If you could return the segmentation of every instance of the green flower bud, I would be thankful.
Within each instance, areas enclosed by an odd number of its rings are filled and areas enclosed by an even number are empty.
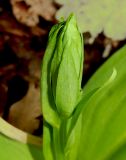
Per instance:
[[[63,23],[62,27],[59,32],[57,38],[53,55],[51,62],[50,75],[50,81],[55,104],[59,114],[65,117],[69,117],[71,115],[75,108],[78,102],[80,96],[81,88],[82,71],[83,65],[83,42],[82,37],[77,26],[77,23],[75,18],[73,14],[71,15],[70,15],[66,22]]]

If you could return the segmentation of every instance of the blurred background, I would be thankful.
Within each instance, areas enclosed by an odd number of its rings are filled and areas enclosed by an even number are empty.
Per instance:
[[[35,135],[42,135],[42,116],[40,106],[40,79],[41,63],[46,47],[49,32],[52,26],[57,23],[60,19],[62,17],[66,18],[72,12],[76,14],[79,27],[84,37],[84,68],[82,85],[84,85],[91,76],[99,67],[106,60],[116,51],[126,43],[126,26],[125,21],[126,13],[125,9],[126,3],[125,1],[117,2],[113,0],[108,0],[102,1],[98,0],[92,1],[94,0],[61,0],[0,0],[0,114],[6,121],[20,129]]]

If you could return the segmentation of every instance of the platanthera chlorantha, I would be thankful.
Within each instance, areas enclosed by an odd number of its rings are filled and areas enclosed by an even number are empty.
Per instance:
[[[60,23],[54,26],[50,32],[49,37],[48,45],[46,51],[43,61],[42,68],[42,77],[41,82],[42,90],[42,94],[41,94],[43,110],[44,121],[44,135],[43,152],[47,160],[48,159],[62,160],[69,159],[76,159],[76,151],[80,142],[78,140],[80,136],[81,122],[80,124],[81,116],[79,119],[78,124],[74,131],[69,134],[69,126],[72,120],[72,115],[75,110],[78,103],[80,99],[82,93],[81,88],[81,83],[83,63],[83,40],[78,28],[74,15],[70,15],[67,21],[60,22]]]
[[[44,160],[122,160],[126,159],[126,124],[125,126],[126,118],[126,70],[124,65],[126,61],[126,47],[123,48],[105,63],[95,74],[82,90],[81,85],[83,62],[83,40],[78,28],[74,15],[70,15],[66,21],[63,21],[53,27],[50,32],[47,48],[43,60],[42,66],[41,89],[41,98],[44,121],[43,132],[43,150]]]

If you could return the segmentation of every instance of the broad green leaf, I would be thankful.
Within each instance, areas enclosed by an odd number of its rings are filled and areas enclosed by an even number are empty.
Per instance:
[[[112,160],[125,160],[126,158],[126,145],[122,145],[122,147],[120,147],[120,149],[115,153],[111,156],[110,157],[109,159]]]
[[[75,112],[72,116],[70,120],[69,121],[70,123],[67,138],[68,138],[66,148],[66,153],[69,153],[67,158],[72,160],[77,159],[78,159],[78,150],[79,152],[78,148],[81,146],[81,132],[83,129],[83,123],[81,123],[82,118],[82,114],[86,108],[87,107],[85,107],[88,102],[89,100],[90,102],[90,100],[94,94],[103,88],[104,88],[108,85],[113,82],[116,76],[116,70],[113,70],[113,72],[111,76],[108,80],[108,81],[104,83],[104,84],[101,88],[97,88],[91,91],[90,93],[82,95],[82,99],[81,100],[77,106]]]
[[[81,134],[82,126],[83,124],[81,123],[82,119],[82,114],[79,114],[79,115],[75,124],[74,125],[74,126],[71,131],[71,132],[68,133],[66,137],[66,141],[65,152],[65,160],[77,160],[78,158],[78,153],[79,147],[81,144]],[[69,128],[72,127],[68,124],[71,123],[71,118],[67,123],[68,131],[70,131]],[[74,118],[73,116],[72,118]]]
[[[85,92],[92,88],[100,85],[102,86],[108,76],[110,72],[109,72],[112,68],[116,68],[117,72],[117,75],[115,79],[111,82],[97,90],[92,96],[89,100],[84,107],[83,114],[83,118],[82,122],[83,126],[82,128],[81,143],[78,155],[78,160],[93,160],[91,159],[98,160],[121,160],[125,159],[126,153],[125,155],[126,150],[125,145],[126,147],[126,124],[125,126],[126,118],[126,73],[125,64],[124,66],[126,59],[126,47],[125,47],[120,50],[105,63],[94,75],[90,80],[85,87]],[[91,83],[96,82],[95,85]]]
[[[40,160],[44,159],[42,157],[42,151],[41,147],[37,147],[33,145],[24,144],[20,142],[13,140],[7,137],[0,133],[0,159],[3,160],[10,160],[8,159],[13,160]]]
[[[63,5],[62,6],[57,13],[56,16],[57,19],[60,19],[60,17],[65,17],[66,19],[70,13],[74,13],[76,14],[78,19],[78,23],[82,32],[90,32],[93,38],[94,37],[98,36],[99,33],[103,31],[107,37],[109,37],[115,40],[121,40],[125,38],[126,38],[126,20],[125,22],[126,16],[126,11],[125,7],[126,5],[126,1],[124,0],[120,1],[116,0],[91,0],[73,0],[75,1],[67,0],[54,0],[58,3]]]
[[[68,130],[68,135],[67,135],[69,139],[69,137],[72,131],[76,125],[77,122],[81,114],[84,109],[84,107],[90,98],[98,89],[99,88],[97,88],[93,90],[87,94],[82,93],[85,95],[82,95],[81,99],[76,108],[71,118],[70,117],[70,122]]]
[[[0,159],[5,160],[11,159],[14,160],[35,160],[33,159],[41,160],[43,159],[42,150],[42,145],[41,138],[36,137],[22,131],[14,127],[5,121],[1,118],[0,119]]]
[[[1,133],[12,139],[16,140],[22,143],[26,143],[31,144],[38,146],[41,146],[42,142],[41,138],[40,138],[36,136],[34,136],[25,132],[24,132],[21,130],[13,126],[0,117],[0,133]]]
[[[118,51],[111,56],[102,66],[102,67],[99,68],[96,72],[89,80],[85,86],[84,85],[83,91],[85,94],[96,88],[98,88],[102,86],[109,78],[112,72],[112,71],[114,67],[117,71],[117,73],[118,77],[122,76],[122,73],[123,75],[125,69],[126,55],[126,45],[123,47]]]

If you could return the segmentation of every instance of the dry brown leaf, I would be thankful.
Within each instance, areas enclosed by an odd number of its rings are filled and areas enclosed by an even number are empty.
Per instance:
[[[19,24],[14,18],[15,17],[10,16],[12,15],[5,12],[3,12],[0,16],[0,32],[1,32],[5,33],[4,32],[18,36],[23,37],[21,36],[29,37],[29,32],[24,29],[26,28],[22,26],[24,25]]]
[[[6,39],[6,42],[9,38],[8,34],[9,34],[20,37],[24,37],[29,38],[35,35],[35,36],[39,36],[39,37],[47,34],[48,32],[47,30],[40,27],[39,26],[29,27],[22,25],[19,23],[17,21],[12,15],[6,12],[3,12],[0,16],[0,32],[4,33],[5,34],[6,32],[7,36],[6,37],[1,35],[0,40],[0,50],[2,46],[3,48],[3,43],[4,43]]]
[[[30,45],[31,41],[29,38],[24,37],[12,36],[14,37],[10,37],[10,40],[9,38],[8,43],[11,48],[18,58],[23,58],[27,60],[31,59],[31,58],[33,55],[35,51],[34,52]]]
[[[33,35],[37,36],[41,37],[40,36],[48,34],[48,31],[37,26],[33,26],[35,27],[31,27],[30,30]]]
[[[40,93],[39,88],[35,88],[35,86],[32,82],[29,87],[29,89],[27,95],[21,100],[17,102],[10,107],[9,118],[8,120],[9,122],[10,123],[16,127],[30,133],[33,133],[37,128],[38,130],[39,124],[40,122],[38,118],[41,114],[40,103]]]
[[[53,0],[11,0],[12,7],[13,13],[17,20],[22,23],[28,26],[32,27],[37,25],[39,21],[39,16],[40,16],[47,20],[52,20],[53,17],[56,11],[56,9],[54,5],[53,4]]]

